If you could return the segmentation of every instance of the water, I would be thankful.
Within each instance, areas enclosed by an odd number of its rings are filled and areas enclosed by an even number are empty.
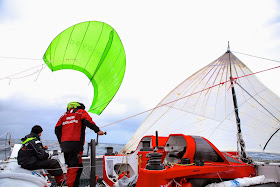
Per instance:
[[[276,162],[280,162],[280,154],[271,153],[255,152],[248,152],[248,155],[254,159],[252,160],[261,161]]]
[[[249,152],[248,151],[248,155],[253,158],[253,160],[261,161],[265,161],[280,162],[280,154],[267,153]],[[114,152],[119,152],[124,145],[125,144],[99,143],[96,147],[96,155],[104,155],[106,152],[106,147],[112,147],[114,148]],[[7,139],[0,139],[0,160],[7,158],[10,154],[10,147],[5,148],[7,145],[8,147],[8,141],[5,140]],[[42,142],[45,147],[46,144],[49,148],[49,150],[60,150],[60,148],[58,142],[54,140],[42,140]],[[88,142],[85,142],[84,150],[84,154],[88,154],[87,153]],[[11,145],[12,145],[15,143],[20,143],[22,142],[18,139],[14,139],[16,140],[12,140]]]
[[[103,155],[107,152],[106,147],[112,147],[114,148],[114,152],[119,152],[124,145],[125,144],[99,143],[96,147],[96,155]],[[11,154],[9,145],[8,140],[4,139],[0,139],[0,160],[2,160],[6,158]],[[58,141],[52,140],[42,140],[42,142],[44,146],[48,146],[50,148],[47,150],[61,150],[59,146]],[[21,144],[21,140],[19,139],[15,139],[11,141],[11,145],[16,144]],[[84,154],[87,154],[88,144],[90,142],[85,142],[84,149]],[[89,153],[90,155],[90,152]]]

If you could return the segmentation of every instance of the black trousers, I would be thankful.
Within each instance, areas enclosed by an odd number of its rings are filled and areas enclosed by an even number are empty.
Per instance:
[[[50,174],[54,176],[62,175],[63,173],[63,172],[60,165],[57,160],[53,159],[48,159],[46,160],[38,161],[32,164],[21,165],[22,168],[30,170],[43,169],[47,169]]]

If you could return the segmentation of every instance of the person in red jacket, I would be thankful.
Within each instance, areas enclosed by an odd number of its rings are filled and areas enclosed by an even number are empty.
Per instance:
[[[94,131],[99,135],[104,135],[104,132],[100,130],[98,126],[93,121],[89,114],[85,110],[84,104],[77,102],[70,102],[67,106],[67,110],[60,118],[57,123],[55,127],[55,133],[56,135],[63,153],[64,153],[65,162],[68,166],[67,175],[66,173],[67,181],[67,185],[70,187],[79,187],[79,181],[80,177],[83,168],[81,156],[83,153],[83,148],[85,140],[85,132],[86,126]]]

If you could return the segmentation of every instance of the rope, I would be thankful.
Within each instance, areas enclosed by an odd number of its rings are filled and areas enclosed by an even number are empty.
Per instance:
[[[122,161],[120,166],[117,172],[117,174],[120,174],[121,167],[123,164],[124,155],[122,158]]]
[[[44,68],[44,64],[42,64],[42,68],[37,72],[39,72],[34,82],[37,81],[38,78],[42,71],[46,66]]]
[[[12,77],[19,74],[26,72],[39,67],[44,65],[46,64],[40,64],[40,65],[27,69],[23,71],[21,71],[17,73],[11,75],[1,78],[0,79],[1,80],[8,79],[12,79],[9,77]],[[30,74],[33,75],[34,73]],[[23,78],[25,77],[20,77]],[[34,72],[36,73],[38,72]],[[15,77],[14,79],[16,79]]]
[[[105,166],[104,164],[96,164],[96,166],[89,166],[91,165],[81,167],[77,166],[78,167],[67,167],[67,171],[68,169],[72,169],[79,168],[77,169],[82,168],[94,168],[98,167]],[[60,170],[61,168],[48,169],[44,168],[44,169],[49,170]],[[142,161],[142,163],[147,163],[147,161]],[[123,159],[122,162],[123,164]],[[116,173],[118,174],[117,171]],[[55,160],[57,160],[56,158]],[[123,156],[124,158],[124,155]]]
[[[104,164],[100,164],[95,166],[89,166],[91,165],[87,166],[78,167],[80,166],[72,167],[67,167],[67,171],[68,169],[72,169],[87,168],[94,168],[98,167],[105,166]],[[41,168],[44,169],[52,171],[55,170],[59,170],[63,168],[52,168],[54,169]]]
[[[173,178],[173,180],[176,185],[176,187],[178,186],[182,186]]]
[[[256,99],[246,90],[238,83],[236,84],[243,90],[253,99],[264,109],[272,116],[279,122],[280,122],[280,120],[275,116],[266,108]]]
[[[51,147],[59,143],[60,142],[56,142],[54,143],[46,146]]]
[[[32,73],[21,77],[12,78],[8,77],[5,78],[10,79],[10,81],[14,79],[20,79],[28,77],[33,75],[37,73],[38,73],[38,74],[34,82],[38,79],[39,76],[42,71],[42,70],[47,66],[43,67],[45,65],[42,65],[42,68]]]
[[[9,130],[8,132],[7,132],[4,134],[0,136],[0,137],[5,136],[6,136],[5,139],[5,147],[1,149],[0,150],[1,151],[5,150],[5,159],[7,159],[7,150],[6,150],[9,146],[11,149],[11,134]],[[7,143],[8,141],[8,145]]]
[[[9,131],[5,133],[0,136],[0,137],[4,136],[8,133],[11,133]]]
[[[9,147],[11,145],[8,145],[4,147],[5,148],[0,149],[0,151],[2,151]]]
[[[72,169],[88,168],[94,168],[98,166],[105,166],[103,165],[97,165],[95,166],[89,166],[77,167],[79,166],[75,167],[67,167],[67,170]],[[54,169],[40,168],[43,169],[51,171],[61,170],[63,168],[52,168]]]
[[[218,172],[217,173],[217,174],[220,179],[222,183],[223,181]],[[225,185],[224,184],[224,186],[225,186]]]
[[[133,115],[122,119],[106,125],[100,127],[100,128],[104,128],[121,122],[129,119],[143,114],[154,110],[158,108],[159,108],[186,98],[191,96],[202,92],[208,90],[217,86],[222,85],[230,81],[231,80],[227,80],[227,81],[219,83],[220,84],[213,85],[209,87],[193,93],[175,100],[169,102],[144,111]],[[245,75],[238,77],[232,77],[232,78],[236,84],[238,79],[253,75],[267,71],[268,71],[279,68],[280,66],[276,66],[276,67],[271,68],[260,71],[253,73]],[[46,64],[43,64],[38,66],[22,71],[17,73],[0,79],[1,80],[8,78],[11,79],[10,77],[30,70],[36,68],[40,66],[43,68],[35,73],[40,72],[41,72],[44,67],[42,66]],[[238,52],[234,52],[241,54],[257,58],[278,62],[280,62],[275,60],[265,58],[247,54]],[[23,59],[36,60],[40,60],[38,59],[24,58],[10,57],[6,57],[0,56],[0,58],[8,58]],[[48,146],[52,146],[58,144],[58,142],[50,145]],[[86,134],[92,132],[93,130],[86,132]],[[38,76],[37,77],[35,81],[37,80]]]
[[[116,124],[126,120],[130,119],[148,112],[152,111],[156,109],[167,105],[178,101],[182,99],[184,99],[191,96],[208,90],[218,86],[223,85],[226,83],[231,81],[230,78],[229,80],[217,84],[193,93],[172,101],[165,103],[161,105],[159,105],[155,107],[144,111],[133,115],[122,119],[106,125],[102,126],[100,126],[100,129]],[[237,79],[238,79],[253,75],[267,71],[275,69],[280,68],[280,66],[276,66],[276,67],[271,68],[260,71],[253,73],[245,75],[238,77],[233,77],[234,83],[237,83]],[[94,131],[92,130],[90,130],[85,133],[87,134]],[[52,146],[58,144],[58,142],[50,145],[48,146]]]
[[[232,52],[244,55],[248,56],[262,59],[270,61],[279,62],[280,64],[280,61],[275,60],[262,57],[259,57],[257,56],[244,53],[233,51]]]
[[[26,58],[22,57],[10,57],[4,56],[0,56],[0,58],[12,59],[23,60],[39,60],[37,61],[41,60],[40,61],[43,59],[39,59],[24,57]]]
[[[226,80],[228,81],[222,82],[217,84],[204,89],[193,93],[180,98],[169,102],[161,105],[159,105],[155,107],[139,113],[133,115],[123,119],[117,121],[100,127],[101,128],[103,128],[126,120],[137,116],[151,111],[161,107],[165,106],[174,102],[176,102],[182,99],[184,99],[191,96],[205,91],[224,84],[228,82],[230,82],[230,80]],[[271,68],[260,71],[253,73],[245,75],[238,77],[233,77],[234,83],[238,82],[235,80],[242,78],[253,75],[267,71],[275,69],[280,68],[280,66],[276,66],[276,67]]]

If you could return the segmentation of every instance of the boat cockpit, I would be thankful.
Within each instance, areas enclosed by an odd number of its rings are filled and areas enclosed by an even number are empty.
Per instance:
[[[186,152],[187,146],[187,144],[185,138],[182,136],[170,136],[165,146],[164,151],[167,153],[164,159],[164,162],[163,162],[165,165],[171,163],[177,163],[182,159]]]

